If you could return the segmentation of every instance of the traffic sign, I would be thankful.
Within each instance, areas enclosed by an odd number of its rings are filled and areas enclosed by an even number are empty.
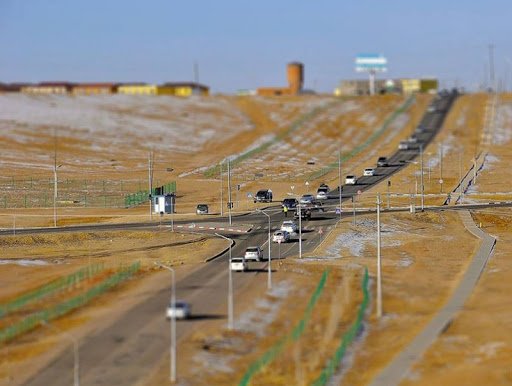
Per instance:
[[[309,186],[309,181],[306,181],[305,184],[307,186]]]
[[[250,193],[247,193],[247,198],[249,198],[253,197],[252,193],[248,192]]]
[[[442,184],[443,184],[444,180],[443,182],[443,179],[439,179],[439,183]]]
[[[357,192],[358,195],[362,194],[362,192],[363,191],[359,190]]]
[[[340,208],[336,208],[335,210],[335,214],[339,214],[337,215],[341,214],[342,210]]]

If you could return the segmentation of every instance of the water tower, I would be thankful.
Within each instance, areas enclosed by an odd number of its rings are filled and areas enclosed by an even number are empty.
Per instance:
[[[288,82],[291,94],[298,94],[302,91],[303,87],[304,79],[304,65],[299,62],[292,62],[287,65],[287,74]]]

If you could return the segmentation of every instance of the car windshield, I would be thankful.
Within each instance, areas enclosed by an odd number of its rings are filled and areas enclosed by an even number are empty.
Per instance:
[[[258,248],[256,247],[250,247],[246,249],[246,252],[258,252]]]
[[[197,206],[197,209],[204,210],[208,208],[206,204],[201,204]]]
[[[261,190],[257,192],[257,195],[266,195],[267,191],[265,190]]]
[[[177,301],[175,304],[175,308],[185,308],[189,305],[185,302],[181,301]],[[172,307],[172,301],[170,304],[170,307]]]
[[[233,258],[232,257],[231,262],[232,262],[239,263],[237,262],[242,262],[245,260],[242,258],[235,258],[237,257]]]

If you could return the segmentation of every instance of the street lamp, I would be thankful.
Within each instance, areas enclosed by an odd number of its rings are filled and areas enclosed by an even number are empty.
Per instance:
[[[380,207],[381,203],[380,198],[380,193],[377,196],[377,317],[381,319],[382,313],[382,295],[381,274],[381,236],[380,213]]]
[[[303,258],[302,257],[302,228],[301,223],[302,213],[301,208],[300,197],[297,195],[290,193],[286,193],[290,196],[292,196],[296,198],[298,203],[297,204],[297,209],[299,216],[299,259]],[[293,187],[292,185],[292,189],[293,191]]]
[[[230,243],[229,250],[228,273],[228,330],[233,330],[234,326],[233,325],[233,283],[231,265],[232,251],[232,246],[233,240],[220,234],[215,233],[215,235],[229,241]]]
[[[54,197],[53,201],[54,217],[54,227],[57,227],[57,208],[56,204],[57,202],[58,190],[57,186],[58,182],[57,173],[57,169],[61,167],[63,165],[57,165],[56,163],[56,159],[55,157],[54,170]]]
[[[172,285],[171,296],[171,307],[173,311],[171,314],[170,333],[171,334],[170,341],[170,380],[173,384],[176,380],[176,311],[175,282],[175,272],[173,268],[167,265],[161,263],[155,262],[154,264],[171,272]]]
[[[423,144],[420,144],[420,166],[421,172],[420,170],[421,176],[421,210],[423,213],[424,209],[424,189],[423,162]]]
[[[339,201],[340,219],[341,221],[342,203],[342,179],[341,174],[342,176],[341,169],[341,151],[339,151],[338,164],[338,169],[339,187]]]
[[[267,240],[268,246],[268,275],[267,288],[269,291],[272,287],[271,270],[271,219],[271,215],[260,209],[257,209],[257,211],[263,214],[268,217],[268,242]]]
[[[79,360],[78,341],[74,336],[67,332],[59,329],[56,327],[43,320],[39,323],[44,326],[48,328],[53,329],[67,338],[71,341],[73,345],[74,357],[74,379],[73,386],[80,386],[79,371]]]

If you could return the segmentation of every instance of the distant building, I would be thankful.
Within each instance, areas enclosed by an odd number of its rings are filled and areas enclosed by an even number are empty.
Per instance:
[[[171,90],[170,95],[180,96],[185,97],[193,95],[198,95],[205,96],[209,95],[209,87],[198,83],[192,82],[171,82],[167,83],[164,83],[161,87]]]
[[[30,85],[21,87],[21,92],[29,94],[69,94],[72,90],[75,85],[74,83],[66,82],[42,82],[35,85]]]
[[[437,92],[438,88],[438,79],[402,79],[402,89],[405,94],[421,92]]]
[[[182,82],[180,83],[166,83],[162,85],[136,84],[123,84],[118,87],[118,93],[122,94],[139,95],[168,95],[179,96],[202,95],[209,95],[209,87],[197,83],[189,82]]]
[[[4,83],[0,83],[0,92],[20,92],[23,87],[27,87],[32,85],[29,83],[10,83],[8,84]]]
[[[438,85],[438,81],[435,79],[390,79],[386,80],[382,79],[375,79],[375,90],[376,94],[380,94],[395,93],[404,94],[420,92],[433,92],[437,91]],[[345,80],[341,81],[339,87],[335,89],[334,94],[339,96],[344,95],[370,95],[369,83],[367,79],[358,79],[356,80]]]
[[[75,85],[72,89],[72,95],[99,95],[112,94],[116,92],[118,85],[113,83],[82,83]]]
[[[288,87],[261,87],[256,90],[257,95],[264,96],[298,95],[303,92],[304,74],[304,65],[299,62],[292,62],[287,65],[287,73]]]

